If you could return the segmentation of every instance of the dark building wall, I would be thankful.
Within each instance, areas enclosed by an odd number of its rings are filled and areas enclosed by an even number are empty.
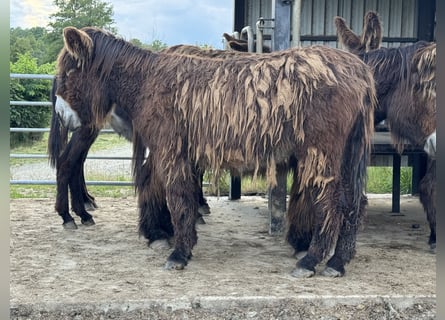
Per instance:
[[[383,46],[397,46],[422,40],[434,41],[436,0],[301,0],[301,17],[300,31],[301,45],[322,44],[337,47],[336,34],[333,18],[337,15],[344,17],[353,30],[360,33],[362,29],[364,14],[371,9],[378,12],[383,23]],[[280,0],[235,0],[235,8],[234,30],[239,32],[243,26],[250,25],[255,29],[255,24],[259,17],[273,18],[275,2],[284,2]],[[266,39],[273,38],[271,30],[265,30]]]

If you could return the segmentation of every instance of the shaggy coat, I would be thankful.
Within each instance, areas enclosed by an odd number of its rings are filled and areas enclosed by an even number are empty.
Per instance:
[[[431,150],[428,139],[433,133],[435,138],[436,122],[436,44],[421,41],[403,47],[393,48],[380,48],[382,28],[378,15],[371,11],[365,15],[363,33],[361,37],[355,34],[346,24],[343,18],[337,16],[334,20],[338,32],[339,40],[347,50],[356,54],[371,67],[374,72],[378,102],[375,115],[375,125],[384,120],[388,125],[394,145],[401,154],[403,147],[407,142],[416,147],[421,148],[426,145],[429,155],[427,170],[420,186],[420,200],[426,212],[431,231],[429,243],[434,250],[436,242],[436,207],[435,202],[436,188],[435,165],[435,139]]]
[[[59,111],[67,126],[89,125],[101,127],[115,105],[124,106],[133,122],[134,132],[149,149],[152,157],[150,174],[164,188],[175,236],[174,250],[167,260],[166,269],[181,269],[187,264],[197,240],[195,225],[198,202],[197,179],[193,169],[196,165],[219,172],[224,168],[257,171],[261,163],[267,163],[268,181],[272,187],[276,182],[275,173],[276,164],[284,162],[292,155],[298,159],[299,192],[310,187],[315,201],[315,231],[307,255],[296,264],[295,276],[311,276],[316,266],[336,244],[336,255],[342,241],[338,236],[349,231],[343,229],[343,220],[357,215],[361,205],[373,124],[375,95],[371,71],[354,55],[331,48],[319,46],[260,55],[245,55],[232,59],[212,59],[186,55],[173,56],[163,53],[158,54],[138,48],[101,30],[90,28],[79,30],[71,27],[64,30],[65,46],[58,58],[58,94],[61,106],[67,104],[72,112]],[[338,253],[335,259],[342,259],[343,254]]]

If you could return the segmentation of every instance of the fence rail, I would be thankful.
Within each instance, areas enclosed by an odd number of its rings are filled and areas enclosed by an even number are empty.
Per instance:
[[[10,73],[10,79],[22,79],[45,80],[53,80],[55,76],[44,74],[26,74]],[[56,180],[20,180],[10,179],[10,185],[56,185]],[[51,101],[10,101],[10,107],[13,106],[27,107],[32,106],[47,107],[51,107],[52,105]],[[90,185],[117,186],[132,186],[133,182],[117,181],[95,181],[87,180],[85,184]],[[23,159],[48,159],[48,154],[30,154],[10,153],[10,158]],[[14,127],[10,128],[10,133],[15,133],[19,132],[26,133],[49,132],[51,128],[25,128]],[[105,160],[109,161],[116,160],[131,160],[132,158],[128,156],[101,156],[89,155],[86,159],[97,160]],[[114,133],[113,129],[102,129],[99,134],[105,134]],[[49,95],[47,99],[50,99]]]

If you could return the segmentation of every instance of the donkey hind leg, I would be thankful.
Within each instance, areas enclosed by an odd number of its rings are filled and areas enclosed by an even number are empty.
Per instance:
[[[295,166],[293,174],[293,181],[290,192],[289,206],[287,216],[287,225],[286,239],[289,244],[293,247],[295,256],[300,253],[307,251],[309,247],[312,238],[313,220],[314,209],[313,208],[313,200],[309,189],[305,189],[301,192],[298,191],[299,185],[299,179],[297,170]]]
[[[169,239],[173,237],[173,226],[171,222],[171,218],[165,198],[165,192],[164,188],[156,177],[155,173],[152,166],[152,156],[149,154],[147,161],[137,170],[135,178],[138,195],[139,217],[139,234],[146,238],[150,247],[156,249],[165,249],[170,247]]]
[[[432,252],[435,252],[436,246],[436,205],[435,201],[436,197],[436,160],[428,159],[428,165],[427,170],[425,175],[422,179],[420,183],[419,198],[426,213],[430,228],[429,244]]]
[[[207,201],[204,196],[203,189],[203,180],[204,172],[196,166],[195,167],[195,171],[196,173],[199,177],[199,184],[200,188],[199,189],[199,207],[198,211],[201,216],[196,223],[205,224],[205,222],[202,216],[210,214],[210,208]]]
[[[336,277],[344,276],[345,272],[345,264],[349,263],[350,261],[355,255],[357,233],[365,214],[365,208],[367,204],[367,198],[365,194],[361,195],[360,207],[358,211],[354,208],[352,208],[343,202],[344,197],[341,197],[339,203],[339,212],[343,212],[344,219],[336,245],[334,254],[328,261],[325,268],[321,273],[323,276]]]
[[[83,199],[83,202],[86,210],[93,211],[99,207],[95,201],[95,199],[88,191],[86,185],[84,173],[84,164],[83,162],[79,178],[79,184],[81,185],[82,191],[81,191]]]
[[[173,166],[170,167],[177,171],[169,175],[171,180],[167,183],[166,192],[166,197],[171,216],[174,229],[175,238],[174,249],[168,258],[164,269],[173,270],[179,270],[184,268],[192,255],[192,250],[197,241],[196,223],[198,216],[198,202],[199,186],[198,179],[192,170],[189,162],[176,159]]]
[[[342,217],[337,210],[336,199],[336,190],[339,184],[332,181],[325,186],[324,193],[314,206],[314,217],[313,232],[311,242],[307,252],[305,256],[297,262],[296,267],[292,272],[291,275],[298,278],[305,278],[312,277],[315,273],[315,267],[325,258],[329,251],[333,247],[337,240],[342,222]],[[315,189],[319,188],[311,187]]]
[[[73,164],[72,169],[72,173],[69,184],[70,188],[71,200],[72,209],[81,219],[81,223],[86,226],[90,226],[96,224],[91,214],[88,213],[85,208],[84,202],[82,182],[79,178],[83,167],[83,162],[77,162]]]

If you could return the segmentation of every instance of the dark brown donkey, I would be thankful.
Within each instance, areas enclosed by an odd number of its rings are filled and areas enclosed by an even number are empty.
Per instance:
[[[299,261],[292,275],[304,277],[313,275],[317,264],[335,247],[335,264],[328,263],[328,268],[335,268],[344,255],[343,250],[349,250],[354,244],[345,245],[341,238],[348,230],[344,228],[344,220],[356,221],[361,206],[372,132],[375,97],[372,74],[367,66],[352,54],[324,46],[317,46],[259,55],[243,55],[228,59],[203,58],[190,55],[173,56],[141,49],[104,31],[94,28],[78,29],[70,27],[64,29],[64,46],[58,58],[57,95],[56,110],[67,128],[75,129],[81,126],[102,127],[115,105],[124,107],[132,121],[133,131],[150,151],[151,159],[149,194],[165,196],[171,216],[175,238],[174,249],[166,263],[166,269],[181,269],[186,266],[197,240],[195,224],[198,206],[198,186],[195,166],[211,169],[217,174],[223,169],[257,170],[261,163],[267,163],[269,185],[275,185],[275,165],[294,155],[298,160],[299,190],[310,188],[316,202],[314,208],[314,233],[307,255]]]
[[[334,21],[337,29],[339,40],[347,50],[357,55],[370,66],[374,73],[378,102],[375,115],[375,125],[383,120],[387,123],[394,143],[398,151],[402,153],[404,143],[408,142],[414,146],[424,148],[428,155],[428,160],[426,173],[420,184],[420,200],[424,208],[431,230],[429,240],[432,251],[436,246],[436,162],[435,158],[436,138],[436,43],[421,41],[406,46],[395,48],[386,48],[380,47],[382,39],[382,29],[378,14],[370,10],[365,16],[363,32],[360,37],[349,28],[343,18],[335,16]]]

